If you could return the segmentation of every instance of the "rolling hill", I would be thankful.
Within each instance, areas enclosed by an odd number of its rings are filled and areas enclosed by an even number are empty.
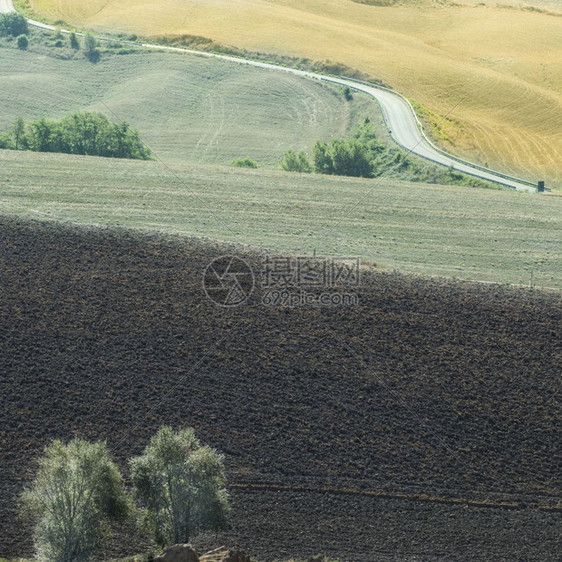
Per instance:
[[[241,65],[189,55],[139,51],[125,55],[107,54],[98,65],[91,65],[81,56],[66,61],[56,57],[57,49],[39,46],[36,51],[23,52],[0,45],[0,132],[10,129],[18,116],[28,120],[40,117],[62,117],[77,111],[101,111],[114,121],[125,120],[140,131],[141,137],[161,160],[169,164],[179,162],[217,164],[228,164],[236,157],[252,157],[262,166],[276,167],[283,153],[290,148],[309,150],[316,140],[345,135],[365,116],[381,121],[376,104],[365,96],[355,96],[352,101],[346,101],[340,87],[333,87],[278,72],[272,72]]]
[[[194,0],[120,1],[102,0],[85,4],[74,0],[29,0],[33,9],[51,20],[63,20],[80,27],[154,35],[190,34],[207,36],[219,42],[261,51],[339,61],[378,77],[428,108],[427,121],[436,124],[435,135],[444,147],[477,162],[532,179],[542,178],[554,185],[562,185],[559,163],[562,159],[562,73],[558,62],[562,56],[559,38],[562,31],[562,18],[554,3],[526,3],[521,6],[496,3],[402,1],[390,6],[379,6],[345,0],[250,0],[198,2]]]

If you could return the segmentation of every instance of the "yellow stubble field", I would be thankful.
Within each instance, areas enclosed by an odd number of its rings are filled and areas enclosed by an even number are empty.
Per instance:
[[[400,0],[393,6],[377,6],[346,0],[90,0],[30,0],[34,11],[52,20],[62,20],[80,27],[135,33],[147,36],[184,34],[201,35],[221,43],[258,51],[338,61],[377,77],[440,116],[442,146],[458,154],[531,180],[542,179],[555,186],[562,186],[562,7],[548,0],[526,0],[511,6],[489,2],[414,0]]]

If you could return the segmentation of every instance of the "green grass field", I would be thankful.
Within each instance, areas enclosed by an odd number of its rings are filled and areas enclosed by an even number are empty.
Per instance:
[[[406,272],[528,285],[532,269],[536,286],[562,288],[562,198],[501,190],[438,186],[387,181],[292,174],[274,170],[244,170],[222,166],[177,164],[173,169],[158,162],[130,161],[0,150],[0,205],[4,214],[98,225],[115,225],[202,237],[303,254],[315,251],[320,255],[358,256],[387,269],[399,269]]]
[[[10,128],[20,115],[28,120],[43,116],[61,117],[80,110],[104,112],[111,120],[125,120],[140,131],[142,139],[151,147],[157,157],[170,164],[178,162],[225,164],[238,157],[251,157],[261,166],[276,167],[283,153],[289,148],[310,149],[316,140],[346,135],[362,117],[368,116],[380,122],[377,105],[367,96],[355,96],[351,103],[345,100],[341,89],[290,75],[191,55],[139,51],[128,55],[104,54],[100,63],[92,65],[81,55],[69,61],[46,55],[50,51],[41,45],[36,52],[21,52],[3,42],[0,48],[0,132]],[[38,34],[33,34],[31,41],[37,43]]]

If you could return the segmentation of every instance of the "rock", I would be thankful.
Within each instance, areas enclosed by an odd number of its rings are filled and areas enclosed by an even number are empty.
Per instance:
[[[225,547],[220,547],[203,555],[200,559],[201,562],[251,562],[251,558],[244,553],[240,551],[234,550],[230,550]]]
[[[199,562],[199,557],[190,544],[176,544],[164,550],[164,552],[154,558],[154,562]]]

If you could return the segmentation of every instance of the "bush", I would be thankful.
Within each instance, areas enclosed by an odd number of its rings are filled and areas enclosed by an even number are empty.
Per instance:
[[[71,48],[75,50],[79,50],[80,49],[80,45],[77,37],[75,32],[71,32],[69,36],[69,40]]]
[[[0,36],[5,36],[10,35],[14,37],[22,35],[27,35],[29,32],[27,21],[24,16],[14,13],[10,13],[6,14],[0,14]]]
[[[13,147],[17,150],[27,148],[27,139],[25,121],[21,117],[16,120],[12,131],[13,141]]]
[[[178,543],[187,543],[193,537],[203,531],[217,531],[225,527],[227,514],[229,509],[225,481],[223,457],[211,448],[200,444],[191,428],[176,433],[169,427],[162,427],[150,441],[142,456],[130,460],[134,496],[141,510],[141,527],[150,533],[160,547]]]
[[[367,118],[356,126],[350,138],[344,139],[333,139],[330,144],[318,141],[314,144],[312,157],[314,172],[322,174],[367,177],[367,178],[384,175],[409,181],[476,186],[483,187],[492,187],[488,182],[467,176],[452,169],[446,169],[432,164],[422,163],[412,158],[401,149],[387,145],[377,139],[374,124]],[[296,153],[290,149],[284,155],[280,163],[283,170],[305,172],[312,168],[305,152]]]
[[[346,86],[345,86],[343,90],[343,93],[346,100],[349,101],[353,100],[353,95],[351,90],[350,87]]]
[[[97,47],[98,47],[98,43],[94,36],[88,33],[84,37],[84,53],[87,59],[91,62],[95,63],[100,60],[100,52]]]
[[[12,149],[15,147],[14,146],[11,134],[7,132],[5,132],[0,134],[0,149]]]
[[[21,35],[17,37],[17,47],[22,50],[26,50],[28,47],[29,43],[28,39],[26,35]]]
[[[249,158],[237,158],[231,162],[231,166],[243,168],[250,168],[254,169],[258,168],[258,164],[253,159]]]
[[[42,560],[65,562],[88,560],[99,547],[102,541],[110,532],[110,523],[125,520],[129,513],[130,505],[124,490],[122,478],[115,464],[111,461],[105,443],[100,442],[92,444],[79,439],[75,439],[66,445],[57,439],[46,450],[39,462],[39,469],[30,487],[25,490],[22,496],[23,512],[35,520],[34,540],[38,558]]]
[[[304,151],[297,153],[291,149],[284,154],[282,159],[280,165],[283,170],[292,172],[311,173],[313,169],[308,157]]]

